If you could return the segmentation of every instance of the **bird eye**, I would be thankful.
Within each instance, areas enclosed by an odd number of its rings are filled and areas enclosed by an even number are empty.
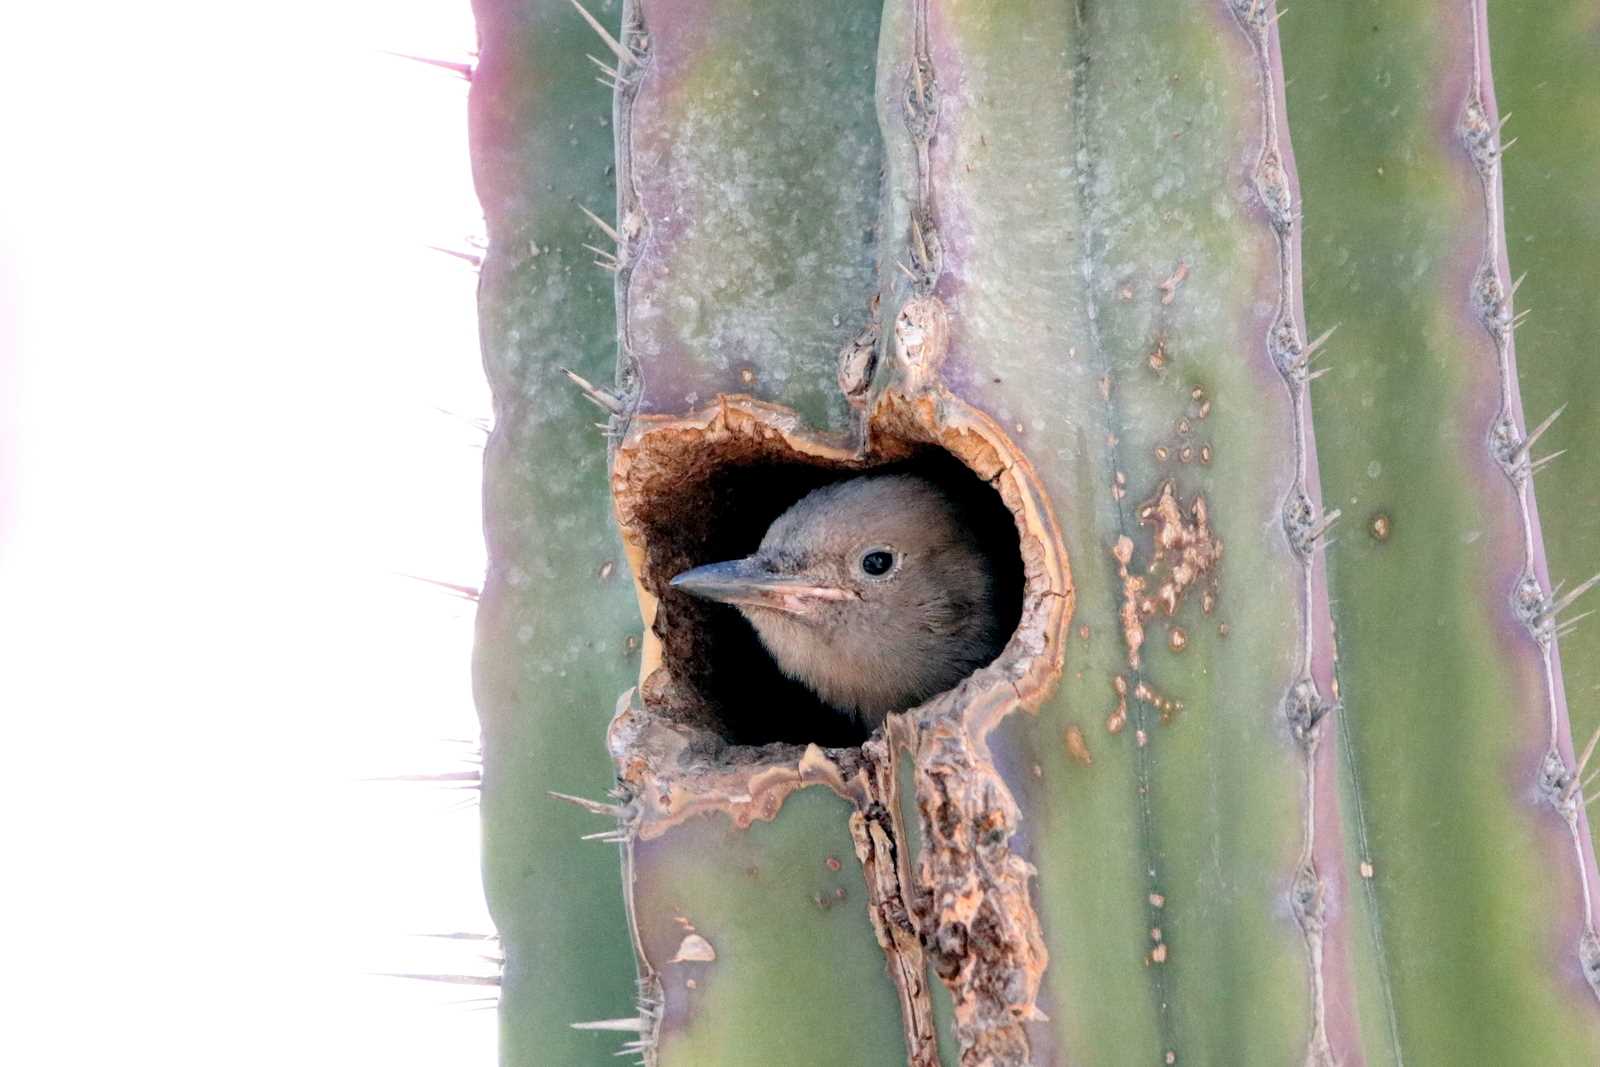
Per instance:
[[[893,568],[895,560],[893,552],[887,549],[877,548],[867,552],[861,557],[860,566],[863,573],[870,577],[881,577],[885,575]]]

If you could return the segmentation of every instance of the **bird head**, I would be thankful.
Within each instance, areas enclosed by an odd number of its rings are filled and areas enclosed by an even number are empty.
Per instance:
[[[747,618],[780,668],[834,707],[876,725],[888,712],[908,708],[946,689],[995,657],[1005,641],[994,606],[994,570],[953,498],[932,481],[910,474],[862,475],[813,491],[773,522],[753,556],[694,568],[673,577],[670,586],[702,598],[733,605]]]

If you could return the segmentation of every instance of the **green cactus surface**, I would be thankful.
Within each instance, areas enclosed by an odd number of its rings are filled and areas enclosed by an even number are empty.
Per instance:
[[[1599,884],[1579,774],[1600,688],[1600,627],[1572,625],[1600,553],[1593,278],[1600,269],[1600,77],[1592,60],[1600,17],[1581,0],[1311,2],[1279,19],[1269,0],[1121,4],[931,0],[476,0],[482,47],[471,96],[474,167],[490,233],[479,289],[484,355],[497,415],[484,466],[490,569],[480,604],[475,684],[484,725],[484,879],[507,959],[500,1003],[503,1064],[603,1063],[619,1052],[659,1064],[1572,1064],[1600,1062]],[[999,660],[863,739],[760,666],[749,634],[666,586],[677,569],[723,557],[815,484],[883,463],[949,464],[951,454],[1009,508],[1017,534],[1021,622]]]
[[[1362,916],[1354,947],[1370,975],[1361,1006],[1367,1062],[1586,1062],[1600,1055],[1600,1029],[1578,965],[1581,887],[1567,831],[1535,791],[1548,742],[1546,693],[1537,649],[1514,614],[1510,597],[1525,559],[1515,493],[1491,454],[1488,431],[1501,402],[1494,343],[1477,320],[1471,294],[1487,238],[1505,288],[1523,268],[1514,243],[1508,265],[1502,235],[1485,230],[1484,191],[1458,133],[1473,69],[1475,4],[1437,4],[1364,12],[1325,5],[1314,39],[1284,29],[1286,67],[1297,72],[1288,99],[1306,211],[1305,298],[1314,320],[1340,327],[1315,403],[1324,485],[1349,520],[1329,555],[1340,664],[1344,802],[1360,820],[1348,849],[1374,871],[1353,900]],[[1494,93],[1484,64],[1484,97],[1492,107]],[[1541,545],[1535,568],[1547,584]],[[1549,412],[1533,408],[1529,428]]]
[[[597,376],[611,361],[614,335],[610,278],[591,265],[591,227],[573,206],[608,184],[613,154],[607,91],[595,85],[584,57],[593,33],[566,8],[481,5],[478,14],[486,46],[472,86],[475,175],[494,251],[486,257],[479,282],[484,363],[495,396],[495,425],[485,455],[485,530],[490,563],[480,600],[474,682],[485,742],[482,797],[486,893],[507,957],[502,983],[501,1057],[505,1063],[595,1063],[615,1050],[615,1035],[574,1031],[570,1023],[624,1014],[634,995],[634,965],[614,849],[578,839],[595,828],[593,817],[549,797],[549,791],[602,797],[615,778],[602,738],[614,699],[637,675],[640,626],[605,492],[605,450],[594,447],[593,418],[551,379],[558,364]],[[559,603],[584,604],[576,616],[552,609]]]

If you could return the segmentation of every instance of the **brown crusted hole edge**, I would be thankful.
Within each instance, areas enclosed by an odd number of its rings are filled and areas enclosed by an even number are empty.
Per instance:
[[[710,557],[692,533],[707,502],[703,493],[683,492],[685,486],[707,486],[713,471],[742,465],[754,469],[784,468],[784,477],[823,483],[846,473],[911,459],[920,451],[942,450],[995,490],[1015,523],[1021,561],[1022,591],[1019,623],[998,658],[949,691],[905,713],[918,721],[944,720],[980,741],[1013,708],[1036,710],[1061,674],[1066,631],[1073,611],[1074,589],[1058,525],[1032,466],[993,419],[953,395],[936,381],[907,394],[891,387],[878,392],[864,416],[866,446],[853,448],[845,438],[805,432],[793,410],[742,395],[722,395],[708,407],[684,416],[636,415],[615,453],[610,481],[614,504],[645,626],[638,686],[621,699],[607,739],[621,778],[643,805],[638,832],[651,838],[699,811],[724,810],[739,824],[775,817],[785,795],[806,784],[826,782],[847,799],[860,800],[860,790],[847,784],[861,758],[856,747],[783,744],[730,746],[698,701],[695,625],[662,617],[662,590],[677,571]],[[675,531],[669,538],[651,536],[664,528]]]

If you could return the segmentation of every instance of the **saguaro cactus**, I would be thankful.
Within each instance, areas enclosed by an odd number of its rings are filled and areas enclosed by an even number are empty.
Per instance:
[[[1581,62],[1558,90],[1538,73],[1547,55],[1600,28],[1579,0],[1486,11],[1482,0],[1307,5],[1280,22],[1265,0],[1165,3],[703,0],[477,0],[482,50],[472,86],[474,163],[491,237],[480,285],[484,354],[497,408],[485,469],[490,570],[480,603],[478,661],[487,891],[505,949],[501,1056],[507,1064],[605,1062],[619,1050],[650,1064],[1586,1063],[1600,1058],[1600,945],[1580,740],[1597,716],[1564,694],[1596,688],[1589,657],[1563,671],[1557,643],[1600,639],[1571,625],[1594,547],[1598,478],[1584,462],[1559,461],[1539,481],[1552,558],[1576,580],[1552,583],[1533,482],[1558,443],[1597,433],[1588,411],[1551,423],[1554,397],[1591,412],[1600,382],[1584,347],[1596,313],[1582,281],[1600,265],[1600,223],[1582,194],[1600,162],[1599,82]],[[989,502],[1016,599],[1016,633],[995,663],[866,736],[777,674],[743,623],[666,585],[680,569],[750,551],[771,519],[815,485],[884,463],[915,466]],[[1523,174],[1506,158],[1488,43],[1493,29],[1501,95],[1527,99]],[[1516,331],[1513,268],[1551,302],[1550,325]]]

